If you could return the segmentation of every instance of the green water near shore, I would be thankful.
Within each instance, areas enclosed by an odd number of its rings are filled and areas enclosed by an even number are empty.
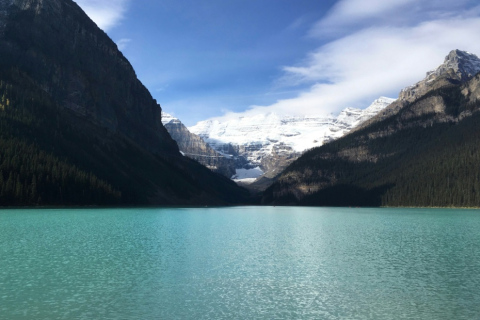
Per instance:
[[[445,209],[386,209],[237,207],[233,208],[171,209],[80,209],[0,210],[0,319],[480,319],[480,211]]]

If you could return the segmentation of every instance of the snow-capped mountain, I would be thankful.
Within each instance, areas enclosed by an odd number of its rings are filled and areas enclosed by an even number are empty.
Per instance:
[[[180,122],[180,120],[179,119],[172,116],[172,115],[162,111],[161,116],[161,120],[163,125],[164,125],[173,121],[174,122]]]
[[[300,156],[302,152],[311,148],[320,146],[327,142],[340,137],[362,122],[371,118],[395,100],[393,99],[382,97],[374,101],[372,105],[365,109],[348,108],[344,110],[337,116],[332,115],[324,116],[288,116],[271,113],[237,117],[226,120],[213,119],[202,121],[193,126],[188,128],[190,132],[197,134],[209,145],[218,152],[234,157],[244,158],[247,162],[236,169],[254,169],[258,176],[265,172],[272,177],[279,173],[284,167]],[[240,174],[247,174],[243,171],[236,171]],[[250,173],[249,179],[253,178]]]

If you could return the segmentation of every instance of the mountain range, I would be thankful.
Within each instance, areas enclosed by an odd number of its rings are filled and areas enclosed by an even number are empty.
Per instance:
[[[379,112],[394,101],[393,99],[382,97],[374,101],[367,109],[348,108],[336,115],[331,114],[326,116],[292,116],[273,113],[259,114],[251,116],[233,116],[229,118],[204,120],[188,128],[189,131],[201,137],[209,146],[222,155],[236,160],[235,165],[236,173],[232,178],[240,182],[253,182],[257,177],[273,178],[277,175],[288,165],[300,156],[304,151],[324,144],[340,137]]]
[[[427,73],[425,78],[401,91],[398,99],[380,98],[364,110],[348,108],[336,116],[287,116],[274,113],[206,120],[188,129],[177,119],[165,113],[137,77],[131,65],[108,36],[71,0],[0,0],[0,206],[66,206],[89,205],[114,206],[139,205],[228,205],[252,203],[251,194],[232,181],[256,180],[257,190],[268,187],[260,196],[262,203],[270,205],[480,207],[480,77],[480,60],[476,55],[458,50],[451,51],[438,68]]]
[[[276,204],[336,206],[375,206],[478,207],[480,203],[480,148],[480,76],[480,60],[475,54],[453,49],[439,68],[427,73],[426,78],[403,90],[398,99],[378,114],[345,136],[306,153],[286,169],[272,186],[267,189],[263,196],[263,204]]]

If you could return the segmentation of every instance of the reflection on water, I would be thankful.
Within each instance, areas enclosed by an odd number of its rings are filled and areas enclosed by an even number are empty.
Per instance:
[[[452,210],[304,208],[241,208],[195,209],[22,210],[0,210],[0,319],[480,319],[480,211]]]

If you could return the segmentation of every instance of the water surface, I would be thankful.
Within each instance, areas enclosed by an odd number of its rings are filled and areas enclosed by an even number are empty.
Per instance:
[[[332,319],[480,319],[480,210],[305,208],[240,207],[239,208],[167,209],[0,210],[0,319]]]

